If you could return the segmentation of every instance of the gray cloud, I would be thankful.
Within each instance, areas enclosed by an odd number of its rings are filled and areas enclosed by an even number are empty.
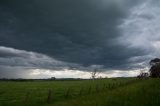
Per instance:
[[[43,54],[32,52],[30,52],[22,50],[18,50],[13,48],[9,48],[0,46],[0,66],[7,67],[16,67],[29,68],[33,69],[31,68],[39,68],[59,70],[65,68],[66,68],[70,65],[64,62],[59,61]],[[73,65],[74,67],[74,64]]]
[[[41,0],[15,0],[14,2],[10,0],[2,0],[0,3],[0,11],[1,15],[0,20],[0,40],[1,50],[0,52],[1,66],[13,66],[32,67],[50,69],[63,69],[67,68],[83,70],[84,71],[93,70],[93,67],[100,68],[103,70],[131,70],[146,67],[150,59],[158,55],[159,34],[154,34],[159,26],[155,27],[154,26],[158,19],[157,15],[159,10],[157,4],[160,2],[151,0],[144,1],[136,0],[94,0],[90,1],[84,0],[56,0],[52,1],[48,0],[47,1]],[[155,35],[152,39],[149,35]],[[154,9],[152,11],[148,8]]]
[[[50,76],[56,75],[57,74],[53,72],[56,71],[62,71],[61,75],[57,75],[60,76],[66,77],[67,75],[70,76],[71,76],[71,72],[69,70],[75,71],[76,77],[79,72],[81,74],[79,71],[77,74],[77,70],[81,70],[89,72],[95,69],[103,69],[103,66],[101,65],[93,65],[86,67],[81,66],[83,65],[71,63],[60,61],[46,55],[29,51],[15,49],[2,46],[0,46],[0,78],[44,78]],[[65,72],[65,75],[62,74]],[[67,72],[64,70],[68,70]],[[36,73],[38,70],[38,74]],[[69,74],[66,73],[69,72]],[[50,74],[52,75],[49,75]]]
[[[100,65],[93,65],[86,67],[81,66],[83,65],[71,63],[60,61],[46,55],[29,51],[14,49],[15,48],[10,48],[2,46],[0,46],[0,72],[1,74],[0,76],[1,78],[4,74],[5,76],[9,74],[9,72],[15,72],[14,76],[17,75],[17,76],[20,75],[15,73],[21,73],[22,74],[23,72],[26,73],[32,70],[40,69],[43,70],[57,71],[72,70],[76,70],[91,71],[95,69],[101,69],[104,67]],[[21,70],[22,72],[19,71]]]
[[[124,4],[124,1],[120,2],[115,0],[116,1],[107,1],[103,0],[97,1],[98,0],[88,1],[84,0],[80,1],[74,1],[72,0],[60,2],[61,1],[48,1],[36,0],[34,1],[30,1],[24,2],[20,1],[14,2],[4,2],[1,10],[3,14],[1,20],[3,20],[1,25],[6,28],[1,33],[0,38],[1,40],[0,45],[25,50],[38,52],[52,56],[57,59],[63,61],[81,64],[88,66],[93,64],[106,65],[109,63],[118,65],[119,64],[118,60],[120,57],[125,58],[122,56],[117,57],[116,51],[124,48],[118,45],[114,46],[114,42],[110,41],[119,35],[119,32],[116,27],[119,23],[122,18],[126,16],[126,12],[122,5],[128,5]],[[116,59],[112,61],[112,57],[116,57]],[[116,60],[118,64],[115,63]]]
[[[120,44],[131,49],[141,49],[139,50],[144,51],[144,55],[134,56],[130,57],[129,61],[133,64],[135,63],[138,66],[137,64],[141,64],[144,67],[146,67],[149,61],[154,58],[156,57],[160,57],[160,53],[159,51],[160,45],[159,47],[160,41],[160,36],[159,31],[160,25],[158,24],[160,16],[158,15],[159,13],[160,8],[159,7],[160,2],[156,0],[155,1],[151,0],[148,0],[138,5],[131,9],[130,8],[130,13],[128,17],[124,19],[124,22],[119,27],[122,32],[123,36],[120,36],[118,39],[119,44]],[[142,52],[138,53],[141,54]]]

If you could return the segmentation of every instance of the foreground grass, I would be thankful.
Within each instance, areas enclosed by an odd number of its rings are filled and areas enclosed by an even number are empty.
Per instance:
[[[99,80],[91,81],[93,80],[71,81],[50,81],[16,82],[0,82],[0,106],[159,106],[160,104],[160,90],[159,92],[160,86],[159,79],[153,79],[141,80],[126,78],[120,78],[118,79],[107,79]]]
[[[114,89],[110,91],[101,92],[97,94],[87,95],[89,96],[83,96],[79,98],[76,99],[55,104],[57,106],[160,106],[160,86],[159,79],[151,79],[147,80],[140,80],[134,83],[126,85],[126,86],[121,87]]]

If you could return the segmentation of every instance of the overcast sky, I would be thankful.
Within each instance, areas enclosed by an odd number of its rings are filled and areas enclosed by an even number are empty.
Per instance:
[[[134,76],[138,74],[138,70],[143,69],[147,69],[149,60],[160,56],[160,26],[159,22],[160,18],[160,0],[92,0],[13,0],[1,0],[0,3],[0,77],[15,78],[47,78],[52,76],[59,77],[77,77],[86,78],[90,77],[90,71],[97,69],[101,72],[101,76],[115,77],[124,76]]]

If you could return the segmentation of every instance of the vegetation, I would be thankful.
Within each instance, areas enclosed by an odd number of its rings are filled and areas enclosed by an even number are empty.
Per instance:
[[[91,74],[91,79],[94,79],[92,80],[96,79],[97,75],[98,77],[99,71],[98,73],[97,69],[96,69],[92,71]]]
[[[152,78],[147,79],[125,78],[116,78],[114,79],[110,79],[88,80],[84,80],[62,81],[25,81],[21,82],[9,81],[0,81],[0,106],[152,106],[159,106],[160,104],[160,91],[159,93],[160,86],[160,82],[159,84],[160,79],[150,79]]]
[[[160,59],[158,58],[156,58],[150,61],[151,68],[150,69],[150,76],[154,78],[156,78],[160,77]]]

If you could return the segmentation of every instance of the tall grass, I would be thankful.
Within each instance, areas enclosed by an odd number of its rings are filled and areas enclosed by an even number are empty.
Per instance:
[[[142,106],[146,104],[159,105],[160,94],[159,89],[160,88],[159,79],[153,79],[143,80],[128,78],[119,78],[117,79],[109,79],[97,80],[91,81],[93,80],[71,81],[49,81],[21,82],[0,82],[0,106],[23,106],[21,105],[28,106],[42,106],[46,105],[63,106],[110,106],[134,106],[138,105]],[[143,100],[144,97],[147,101]]]

